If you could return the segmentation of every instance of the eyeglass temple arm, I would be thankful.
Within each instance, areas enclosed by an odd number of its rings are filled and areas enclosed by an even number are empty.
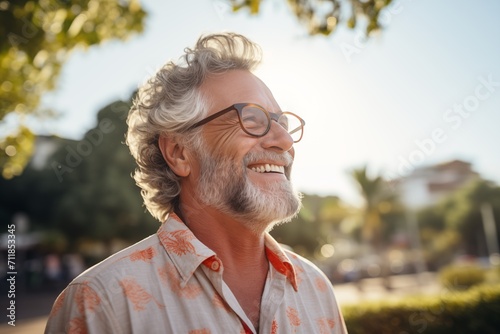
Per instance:
[[[190,127],[189,128],[188,130],[190,130],[205,124],[215,119],[223,114],[228,112],[234,109],[234,110],[238,110],[233,106],[235,105],[233,105],[212,115],[196,123]]]

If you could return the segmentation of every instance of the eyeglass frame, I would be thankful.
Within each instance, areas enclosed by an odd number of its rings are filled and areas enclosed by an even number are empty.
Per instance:
[[[271,125],[272,120],[276,121],[279,125],[283,127],[282,125],[278,123],[279,118],[283,115],[291,115],[295,117],[299,120],[301,124],[300,129],[302,130],[300,138],[293,143],[298,143],[302,138],[304,133],[303,129],[305,125],[305,121],[297,115],[291,112],[283,112],[280,114],[273,113],[268,111],[263,107],[257,104],[253,103],[236,103],[201,120],[197,122],[193,125],[187,129],[190,130],[206,124],[211,121],[217,118],[222,116],[230,111],[235,110],[237,111],[238,119],[240,127],[245,133],[251,136],[259,138],[264,136],[270,131]],[[242,114],[243,108],[248,106],[254,106],[262,110],[266,116],[268,120],[268,124],[266,129],[261,135],[257,135],[249,132],[244,126],[242,120]],[[291,132],[286,132],[291,135],[298,130]]]

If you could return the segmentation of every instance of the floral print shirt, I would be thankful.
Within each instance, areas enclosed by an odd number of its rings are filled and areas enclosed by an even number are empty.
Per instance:
[[[188,334],[231,333],[256,333],[254,326],[223,279],[223,264],[214,252],[201,243],[177,216],[171,215],[155,234],[115,254],[81,274],[56,299],[44,333],[184,333]],[[265,235],[266,252],[270,265],[261,302],[259,333],[347,333],[331,284],[324,274],[309,261],[281,247],[270,235]]]

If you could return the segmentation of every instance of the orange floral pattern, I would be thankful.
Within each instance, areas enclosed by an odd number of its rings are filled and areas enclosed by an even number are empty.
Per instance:
[[[326,292],[328,288],[328,286],[327,284],[322,278],[318,277],[315,280],[315,284],[318,291],[322,292]]]
[[[152,247],[148,247],[148,248],[142,250],[138,250],[134,252],[130,255],[130,260],[133,261],[141,261],[148,262],[150,263],[153,258],[156,254],[155,255],[155,251]]]
[[[196,298],[201,292],[202,288],[198,285],[192,282],[188,282],[183,288],[181,285],[181,279],[178,274],[177,269],[172,265],[167,263],[164,267],[158,269],[158,274],[162,282],[170,287],[171,291],[182,297],[190,299]]]
[[[277,319],[273,319],[273,321],[271,327],[271,334],[277,334],[278,332],[278,324],[276,320]]]
[[[86,324],[85,323],[85,319],[82,317],[77,317],[72,319],[69,323],[69,328],[68,333],[75,334],[86,334],[88,333]]]
[[[50,316],[55,316],[60,310],[64,304],[67,292],[65,289],[57,298],[54,304],[50,313]]]
[[[224,263],[213,251],[197,240],[191,231],[175,215],[171,215],[160,227],[156,237],[145,239],[86,271],[72,282],[56,300],[47,323],[46,333],[97,333],[130,332],[152,333],[161,328],[164,333],[182,333],[195,334],[226,333],[255,334],[255,329],[248,319],[234,294],[223,280]],[[279,244],[267,233],[263,239],[270,270],[261,302],[260,333],[314,333],[347,334],[345,326],[330,283],[322,273],[308,261],[288,251],[283,251]]]
[[[318,326],[320,334],[326,334],[331,333],[331,330],[334,329],[335,325],[335,321],[333,319],[324,317],[316,320],[316,321],[318,324]]]
[[[80,288],[75,295],[75,303],[80,313],[83,314],[87,311],[90,312],[94,312],[101,302],[100,298],[94,290],[89,286],[87,282],[83,282]]]
[[[191,231],[187,230],[178,230],[180,231],[168,232],[160,233],[159,236],[163,243],[167,251],[167,252],[171,252],[177,255],[182,255],[186,254],[191,253],[195,254],[196,252],[194,247],[190,241],[194,236]]]
[[[301,321],[297,310],[291,307],[287,307],[286,312],[289,322],[295,333],[296,327],[297,327],[301,325]]]
[[[212,300],[213,303],[215,307],[218,307],[223,309],[227,311],[228,313],[232,311],[230,306],[224,301],[220,295],[216,292],[213,297]]]
[[[166,307],[160,303],[156,301],[156,299],[137,283],[135,279],[130,278],[126,278],[118,282],[122,288],[128,300],[133,304],[134,310],[138,311],[142,311],[146,309],[146,305],[152,301],[156,303],[158,307]]]
[[[202,329],[198,329],[189,331],[189,334],[211,334],[211,331],[208,329],[204,328]]]

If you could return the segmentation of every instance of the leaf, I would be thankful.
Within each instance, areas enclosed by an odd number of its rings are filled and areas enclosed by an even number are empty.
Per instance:
[[[77,47],[86,47],[99,44],[110,39],[120,39],[124,40],[134,33],[141,32],[146,14],[137,0],[111,1],[92,1],[0,1],[0,34],[7,37],[0,40],[0,122],[9,114],[28,115],[35,115],[38,111],[42,94],[56,88],[61,68],[68,58],[71,51]],[[28,145],[14,145],[17,151],[17,158],[4,154],[0,156],[3,178],[9,178],[18,175],[26,165],[32,152],[33,141]]]

